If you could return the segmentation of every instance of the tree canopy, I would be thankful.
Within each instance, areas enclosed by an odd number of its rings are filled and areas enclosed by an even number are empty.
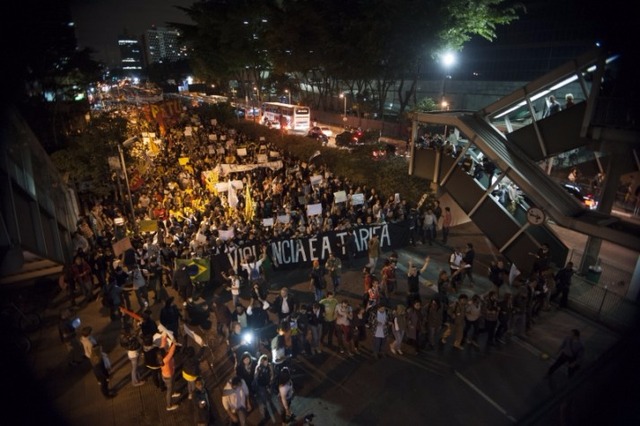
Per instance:
[[[226,87],[233,81],[237,84],[239,96],[251,95],[255,86],[263,98],[270,93],[279,93],[284,83],[290,91],[309,95],[304,101],[314,107],[331,107],[338,93],[346,90],[356,98],[366,92],[378,113],[383,111],[388,91],[395,87],[398,92],[402,112],[415,94],[416,82],[425,68],[434,62],[443,50],[461,50],[473,35],[495,40],[497,26],[510,24],[524,7],[507,0],[262,0],[202,0],[184,10],[195,24],[179,26],[190,49],[194,69],[199,77]]]

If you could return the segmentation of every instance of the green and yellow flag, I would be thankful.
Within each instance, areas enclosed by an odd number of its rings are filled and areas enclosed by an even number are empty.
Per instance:
[[[210,277],[210,264],[208,259],[193,258],[195,259],[176,259],[176,268],[181,268],[179,267],[185,266],[190,277],[194,281],[199,281],[204,282],[209,281]]]

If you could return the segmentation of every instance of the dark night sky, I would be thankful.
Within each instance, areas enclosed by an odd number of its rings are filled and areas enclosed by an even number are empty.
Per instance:
[[[188,16],[173,6],[190,7],[196,0],[71,0],[71,10],[76,29],[77,42],[81,48],[88,47],[95,51],[94,58],[111,66],[116,65],[119,60],[119,52],[117,44],[118,37],[126,29],[129,35],[139,36],[153,25],[159,27],[166,26],[166,22],[190,23]]]

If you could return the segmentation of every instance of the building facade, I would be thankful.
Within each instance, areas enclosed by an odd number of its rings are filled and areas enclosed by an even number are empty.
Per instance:
[[[165,28],[158,28],[154,27],[146,32],[147,62],[149,64],[173,62],[180,60],[185,59],[187,55],[185,46],[181,44],[179,39],[180,35],[179,31]]]
[[[121,59],[121,67],[124,73],[133,76],[139,76],[142,71],[144,62],[143,48],[139,40],[127,34],[119,36],[118,41]]]

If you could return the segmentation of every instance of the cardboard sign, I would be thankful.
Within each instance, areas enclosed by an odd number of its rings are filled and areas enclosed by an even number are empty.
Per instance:
[[[245,148],[238,148],[237,151],[237,155],[240,156],[247,156],[247,149]]]
[[[130,240],[128,236],[112,244],[112,250],[115,257],[118,257],[127,250],[131,249],[133,248]]]
[[[139,221],[139,228],[140,232],[156,232],[158,229],[158,224],[156,220],[143,220]]]
[[[212,141],[217,141],[218,139],[217,134],[209,134],[208,137],[209,140]]]
[[[220,230],[218,231],[220,239],[224,241],[230,240],[234,238],[234,228],[227,230]]]
[[[339,191],[334,193],[334,199],[335,203],[339,203],[346,202],[347,200],[346,192],[344,191]]]
[[[275,158],[279,157],[279,152],[275,151],[270,151],[269,154],[270,157]]]
[[[286,214],[288,215],[281,215],[277,216],[277,220],[279,223],[286,224],[290,222],[290,215]]]
[[[268,158],[266,154],[257,154],[256,159],[257,157],[257,163],[266,163],[268,160]]]
[[[351,204],[354,205],[360,205],[364,204],[364,194],[360,193],[356,194],[353,194],[351,198]]]
[[[313,204],[307,205],[307,216],[322,215],[322,204],[320,203],[316,203],[318,204]]]
[[[322,182],[323,178],[323,176],[321,175],[314,175],[310,177],[310,181],[311,185],[318,185]]]
[[[272,218],[266,218],[262,220],[262,225],[265,227],[270,227],[274,226],[274,219]]]

